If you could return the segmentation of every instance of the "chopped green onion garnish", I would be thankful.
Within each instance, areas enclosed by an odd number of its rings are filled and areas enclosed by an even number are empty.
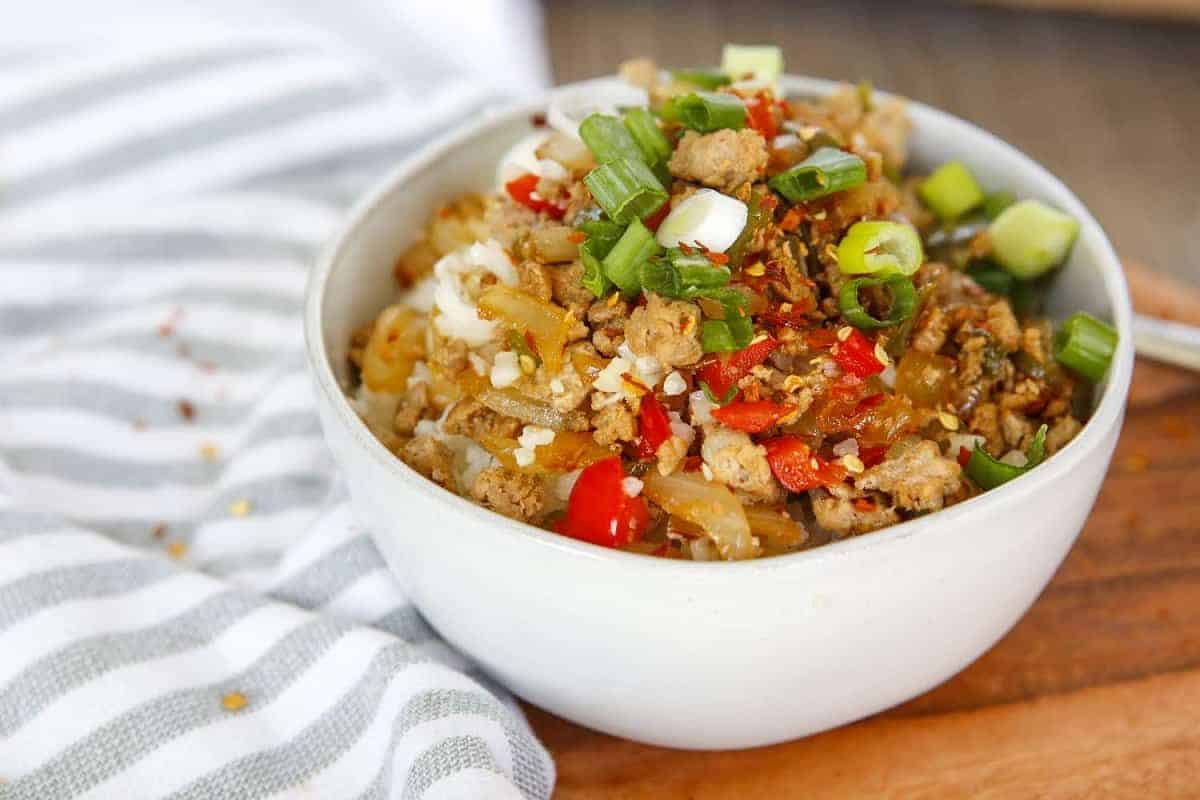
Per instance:
[[[1015,203],[1016,199],[1012,192],[1004,191],[999,191],[985,195],[983,206],[983,213],[988,220],[993,220],[997,217],[1007,208]]]
[[[612,288],[612,283],[604,274],[602,262],[602,257],[598,256],[592,246],[595,240],[589,239],[580,246],[580,252],[581,260],[584,266],[584,273],[581,279],[582,285],[598,298],[604,298]]]
[[[616,159],[645,159],[641,149],[621,120],[614,116],[594,113],[586,117],[579,125],[579,135],[594,155],[596,162],[600,164]]]
[[[840,290],[838,297],[840,311],[845,320],[854,327],[865,330],[871,330],[884,328],[899,324],[911,316],[917,303],[917,292],[911,280],[903,275],[892,275],[879,278],[859,278],[846,282]],[[863,307],[859,298],[860,289],[882,286],[891,294],[891,306],[885,319],[876,319]]]
[[[601,259],[608,254],[624,232],[625,227],[609,220],[600,219],[587,221],[579,224],[576,228],[587,235],[587,244],[591,246],[594,255]]]
[[[1042,462],[1045,456],[1044,444],[1047,431],[1047,427],[1044,423],[1037,431],[1026,452],[1026,462],[1024,466],[1015,466],[996,459],[988,454],[978,444],[972,452],[966,468],[967,475],[976,485],[985,490],[990,490],[1025,473]]]
[[[769,186],[793,203],[803,202],[862,184],[866,181],[866,167],[862,159],[855,155],[831,147],[822,147],[803,161],[776,175],[768,182]]]
[[[724,320],[707,320],[702,323],[701,330],[701,342],[704,352],[728,352],[740,349],[735,343],[733,334]]]
[[[654,116],[647,108],[637,107],[624,111],[624,125],[641,151],[647,163],[652,164],[668,160],[672,152],[672,145],[660,129]]]
[[[1072,217],[1035,200],[1025,200],[1009,206],[990,224],[989,231],[994,260],[1018,278],[1027,279],[1036,278],[1065,261],[1079,232],[1079,223]]]
[[[1085,312],[1076,312],[1065,321],[1056,333],[1053,347],[1055,360],[1094,383],[1100,381],[1107,371],[1117,347],[1118,335],[1115,329]]]
[[[943,220],[954,220],[983,203],[985,198],[981,188],[965,165],[957,161],[951,161],[940,167],[919,184],[917,191],[922,200]]]
[[[676,298],[680,297],[682,290],[679,273],[668,260],[655,258],[646,261],[641,264],[639,273],[641,286],[643,291],[652,292],[671,298]]]
[[[626,294],[635,295],[641,290],[640,277],[641,264],[660,252],[660,247],[656,241],[653,233],[642,224],[640,220],[634,219],[626,229],[621,238],[602,262],[604,275]]]
[[[684,254],[682,250],[672,248],[667,252],[671,263],[679,273],[680,282],[683,287],[694,289],[705,289],[721,287],[725,286],[731,278],[731,272],[728,267],[715,265],[704,255],[699,253]]]
[[[839,245],[837,253],[840,272],[847,274],[891,274],[912,275],[920,266],[924,257],[919,233],[911,226],[903,223],[887,221],[862,221],[851,226]]]
[[[749,301],[746,295],[732,287],[685,287],[683,291],[684,299],[708,298],[721,304],[723,308],[743,309],[748,306]]]
[[[721,69],[734,80],[741,80],[749,77],[754,80],[772,83],[777,81],[783,70],[783,58],[781,49],[777,46],[765,45],[746,45],[726,44],[723,49]]]
[[[987,262],[974,262],[964,272],[980,286],[990,293],[1005,296],[1011,295],[1017,282],[1013,275],[999,267]]]
[[[598,203],[605,211],[611,220],[621,224],[626,224],[644,217],[659,209],[668,198],[668,194],[646,164],[639,158],[633,159],[621,158],[602,164],[594,169],[584,177],[584,182]]]
[[[696,69],[677,69],[670,72],[675,81],[691,85],[704,90],[714,90],[730,83],[731,79],[727,73],[718,69],[709,69],[700,68]]]
[[[724,321],[731,333],[736,349],[741,349],[748,346],[754,335],[753,324],[749,315],[739,305],[724,304]]]
[[[608,255],[624,233],[624,227],[610,220],[598,219],[583,222],[576,227],[589,237],[580,246],[580,255],[584,268],[584,274],[581,280],[582,285],[599,298],[605,297],[612,290],[612,283],[604,274],[602,264],[604,257]]]
[[[671,98],[665,105],[662,112],[664,118],[673,121],[677,121],[685,127],[703,133],[707,133],[723,129],[740,129],[744,127],[746,116],[746,107],[741,99],[733,95],[699,91]]]

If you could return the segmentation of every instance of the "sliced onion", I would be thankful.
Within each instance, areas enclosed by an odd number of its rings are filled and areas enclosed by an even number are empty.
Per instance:
[[[652,469],[644,477],[644,495],[669,513],[701,527],[716,546],[722,557],[727,560],[741,560],[755,557],[758,553],[743,506],[733,493],[722,483],[706,481],[700,474],[682,472],[664,476]]]
[[[366,388],[372,392],[393,394],[403,392],[407,387],[407,381],[416,363],[424,354],[425,330],[422,317],[412,309],[402,305],[395,305],[387,308],[379,315],[363,353],[362,376]]]
[[[532,336],[540,356],[550,374],[557,374],[562,367],[563,351],[574,320],[569,313],[560,307],[503,284],[497,284],[487,288],[479,297],[479,308],[485,317],[503,321],[519,332],[528,331]]]
[[[658,243],[664,247],[675,247],[682,243],[689,245],[698,243],[710,251],[723,253],[734,243],[745,227],[748,217],[748,207],[738,200],[712,189],[701,189],[688,197],[674,207],[661,224],[656,235]]]
[[[764,506],[749,506],[744,509],[752,533],[764,541],[766,550],[772,553],[784,552],[797,549],[807,541],[809,534],[802,524],[792,518],[784,508]]]
[[[537,425],[557,431],[565,431],[578,427],[575,423],[575,418],[579,412],[561,412],[549,404],[522,394],[512,389],[487,389],[478,395],[479,402],[500,414],[513,417],[529,424]]]

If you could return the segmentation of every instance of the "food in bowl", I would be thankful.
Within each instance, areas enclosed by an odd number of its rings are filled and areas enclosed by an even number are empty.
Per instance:
[[[436,483],[499,513],[584,541],[667,558],[737,560],[786,553],[869,532],[945,508],[1021,475],[1068,443],[1087,421],[1093,384],[1103,377],[1116,346],[1115,331],[1082,312],[1056,328],[1039,314],[1039,298],[1072,247],[1079,226],[1071,217],[1042,203],[984,191],[964,164],[952,160],[925,176],[906,169],[907,120],[902,102],[847,85],[824,99],[777,98],[778,50],[730,47],[721,70],[662,71],[644,59],[624,65],[629,95],[565,100],[550,107],[498,164],[496,192],[462,197],[435,211],[426,231],[396,262],[398,297],[350,342],[354,405],[375,436],[409,466]]]

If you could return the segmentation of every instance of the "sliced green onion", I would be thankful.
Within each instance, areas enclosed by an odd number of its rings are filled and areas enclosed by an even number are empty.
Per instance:
[[[992,489],[1027,472],[1042,462],[1045,456],[1045,439],[1048,425],[1043,424],[1038,430],[1026,451],[1026,464],[1020,467],[997,460],[988,454],[978,444],[972,452],[966,468],[967,475],[976,485],[985,490]]]
[[[637,294],[640,290],[640,268],[643,263],[661,251],[652,233],[636,218],[626,229],[621,238],[602,262],[604,275],[626,294]]]
[[[723,308],[745,309],[750,303],[746,295],[737,289],[730,287],[685,287],[682,294],[685,299],[708,298],[721,304]]]
[[[965,165],[957,161],[951,161],[941,166],[919,184],[917,190],[920,197],[942,220],[954,220],[983,203],[985,199],[982,189]]]
[[[731,332],[736,349],[741,349],[749,345],[754,336],[753,324],[749,314],[737,305],[724,305],[724,322]]]
[[[611,220],[621,224],[626,224],[644,217],[659,209],[668,198],[668,194],[646,164],[640,158],[634,159],[620,158],[600,165],[585,176],[584,181],[599,205],[603,208]]]
[[[672,78],[678,82],[688,84],[704,90],[714,90],[731,82],[730,76],[724,71],[718,69],[697,68],[693,69],[677,69],[671,71]]]
[[[988,221],[993,220],[997,217],[1007,208],[1015,203],[1016,199],[1013,193],[1006,191],[998,191],[986,195],[983,204],[983,212]]]
[[[684,254],[682,250],[671,248],[667,254],[671,263],[678,272],[682,286],[691,289],[704,289],[724,287],[732,277],[729,267],[716,265],[704,255],[699,253]]]
[[[703,133],[707,133],[723,129],[740,129],[745,126],[746,108],[742,100],[734,95],[700,91],[671,98],[664,107],[662,113],[664,118],[681,123],[685,127]]]
[[[872,330],[890,327],[905,321],[912,315],[917,303],[917,292],[911,280],[903,275],[891,275],[878,278],[859,278],[846,282],[840,290],[838,297],[840,311],[845,320],[854,327],[865,330]],[[859,290],[882,285],[891,294],[891,306],[885,319],[876,319],[863,307],[859,298]]]
[[[1009,297],[1013,292],[1017,282],[1013,275],[1005,270],[993,264],[986,262],[974,262],[964,272],[980,286],[990,293]]]
[[[803,161],[776,175],[768,181],[769,186],[793,203],[804,202],[862,184],[866,181],[866,167],[862,159],[850,153],[829,147],[822,147]]]
[[[677,298],[681,296],[682,286],[679,273],[668,259],[650,259],[641,264],[639,274],[642,291],[653,292],[671,298]]]
[[[734,337],[727,323],[722,320],[707,320],[702,323],[701,330],[701,344],[704,352],[729,352],[741,349],[735,343]]]
[[[887,221],[862,221],[851,226],[839,245],[837,253],[840,272],[847,274],[892,274],[911,275],[919,269],[924,257],[920,236],[912,226],[902,223]]]
[[[645,160],[651,165],[668,160],[672,152],[672,145],[659,127],[653,114],[646,108],[638,107],[624,111],[624,125],[641,152]]]
[[[1045,285],[1044,281],[1033,281],[1015,280],[1010,297],[1010,301],[1016,314],[1020,318],[1032,317],[1040,313],[1044,304],[1044,291]]]
[[[592,247],[592,252],[596,257],[601,259],[608,254],[624,232],[625,227],[609,220],[598,219],[582,222],[576,228],[587,235],[587,244]]]
[[[589,239],[580,246],[580,252],[581,260],[584,266],[584,273],[581,279],[581,284],[599,299],[608,295],[612,288],[612,283],[603,272],[602,258],[592,250],[593,240]]]
[[[1072,217],[1035,200],[1025,200],[1009,206],[990,224],[989,231],[994,260],[1018,278],[1027,279],[1036,278],[1065,261],[1079,232],[1079,223]]]
[[[1053,347],[1055,360],[1094,383],[1100,381],[1108,369],[1117,347],[1118,335],[1114,328],[1085,312],[1076,312],[1065,321],[1056,333]]]
[[[783,58],[781,49],[777,46],[765,45],[748,45],[726,44],[723,49],[721,69],[734,80],[741,80],[748,76],[757,81],[772,83],[777,81],[783,70]]]
[[[579,125],[579,135],[594,155],[596,162],[600,164],[616,159],[646,160],[641,149],[621,119],[606,114],[593,113],[586,117]]]

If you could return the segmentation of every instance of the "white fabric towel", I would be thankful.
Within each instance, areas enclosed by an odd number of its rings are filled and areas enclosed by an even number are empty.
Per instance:
[[[531,58],[506,66],[492,53],[483,66],[505,79],[482,81],[457,46],[436,42],[432,2],[391,8],[392,50],[376,15],[344,28],[311,15],[286,27],[245,16],[235,27],[188,23],[182,5],[154,20],[130,17],[110,34],[65,47],[58,32],[32,24],[78,4],[51,0],[30,6],[26,39],[0,31],[0,797],[10,800],[61,798],[545,798],[552,792],[555,768],[512,699],[441,641],[399,591],[367,535],[353,521],[318,429],[303,358],[299,313],[307,267],[349,203],[376,176],[434,134],[546,76],[538,44],[525,42]],[[537,20],[526,3],[496,1],[490,14],[513,11],[512,28],[494,38],[536,36]],[[133,3],[90,4],[95,27],[106,22],[96,11]],[[477,40],[487,29],[475,24],[457,42]]]

